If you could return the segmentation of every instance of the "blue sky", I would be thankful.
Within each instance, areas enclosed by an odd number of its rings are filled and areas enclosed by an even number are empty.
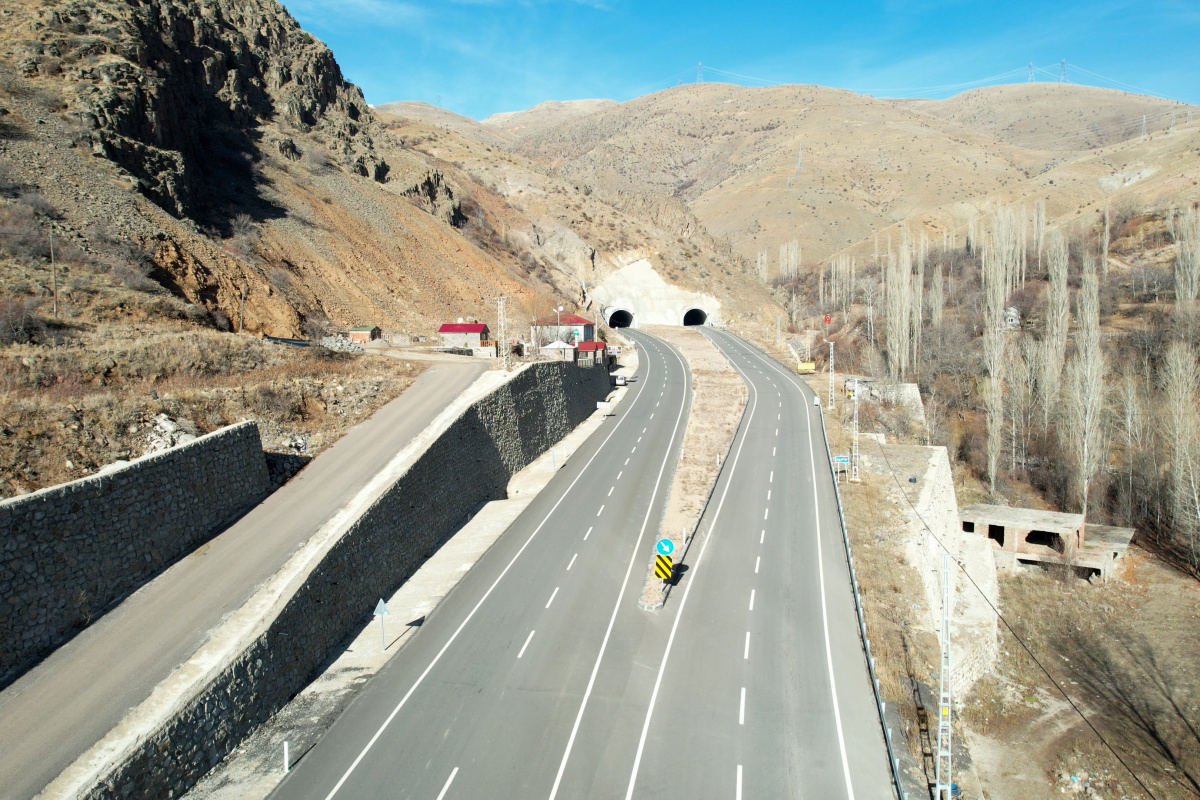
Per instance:
[[[331,46],[347,79],[361,86],[371,104],[402,100],[428,101],[477,119],[496,112],[524,109],[542,101],[604,97],[621,101],[696,78],[697,62],[706,64],[705,79],[761,86],[761,82],[812,83],[887,96],[945,97],[980,83],[1024,81],[1028,62],[1051,71],[1036,73],[1039,80],[1057,80],[1060,59],[1067,59],[1069,81],[1141,91],[1200,105],[1200,4],[1197,0],[1060,2],[969,2],[950,0],[888,0],[860,3],[740,3],[695,1],[687,3],[620,0],[295,0],[284,3],[301,25]]]

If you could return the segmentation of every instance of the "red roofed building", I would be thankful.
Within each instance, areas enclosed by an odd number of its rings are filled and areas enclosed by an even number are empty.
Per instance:
[[[594,339],[595,333],[594,325],[591,320],[569,312],[555,313],[531,323],[531,342],[542,344],[557,341],[562,341],[568,344],[573,344]]]
[[[489,332],[486,324],[477,322],[471,323],[458,322],[442,324],[438,330],[439,345],[443,347],[460,348],[469,348],[473,349],[483,347],[485,342],[489,339]]]
[[[575,353],[577,365],[583,367],[601,366],[605,364],[606,344],[604,341],[585,341],[577,343]]]

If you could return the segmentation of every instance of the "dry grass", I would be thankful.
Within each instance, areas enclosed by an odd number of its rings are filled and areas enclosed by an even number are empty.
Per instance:
[[[682,553],[684,540],[691,535],[702,511],[704,502],[715,482],[722,462],[735,433],[746,401],[744,382],[705,336],[695,329],[652,325],[646,330],[678,348],[687,361],[692,376],[693,398],[680,456],[670,490],[660,534],[675,541],[678,552]],[[651,603],[657,601],[661,586],[657,580],[647,580],[647,592],[654,595],[642,598]]]

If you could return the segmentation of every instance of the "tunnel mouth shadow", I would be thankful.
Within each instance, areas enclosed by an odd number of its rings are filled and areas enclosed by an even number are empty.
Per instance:
[[[619,308],[614,310],[609,314],[608,324],[614,328],[627,328],[633,326],[634,317],[633,312],[626,309]]]
[[[691,307],[686,309],[683,315],[682,322],[682,326],[702,326],[707,324],[708,318],[708,312],[699,307]]]

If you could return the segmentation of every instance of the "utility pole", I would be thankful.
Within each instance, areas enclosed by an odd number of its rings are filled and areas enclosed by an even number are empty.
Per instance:
[[[828,398],[828,405],[831,412],[835,407],[835,388],[834,365],[834,342],[829,341],[829,375]]]
[[[508,339],[507,302],[508,296],[501,296],[497,298],[498,307],[497,328],[498,348],[502,366],[505,371],[511,371],[511,351],[507,343]]]
[[[935,795],[935,800],[951,800],[952,784],[951,763],[952,759],[951,724],[951,670],[950,639],[951,599],[952,595],[950,587],[951,557],[949,553],[944,553],[942,567],[942,614],[940,686],[938,710],[938,728]]]
[[[856,380],[854,386],[853,401],[854,399],[852,445],[850,482],[855,483],[860,482],[859,471],[859,390],[861,386],[861,381]]]

